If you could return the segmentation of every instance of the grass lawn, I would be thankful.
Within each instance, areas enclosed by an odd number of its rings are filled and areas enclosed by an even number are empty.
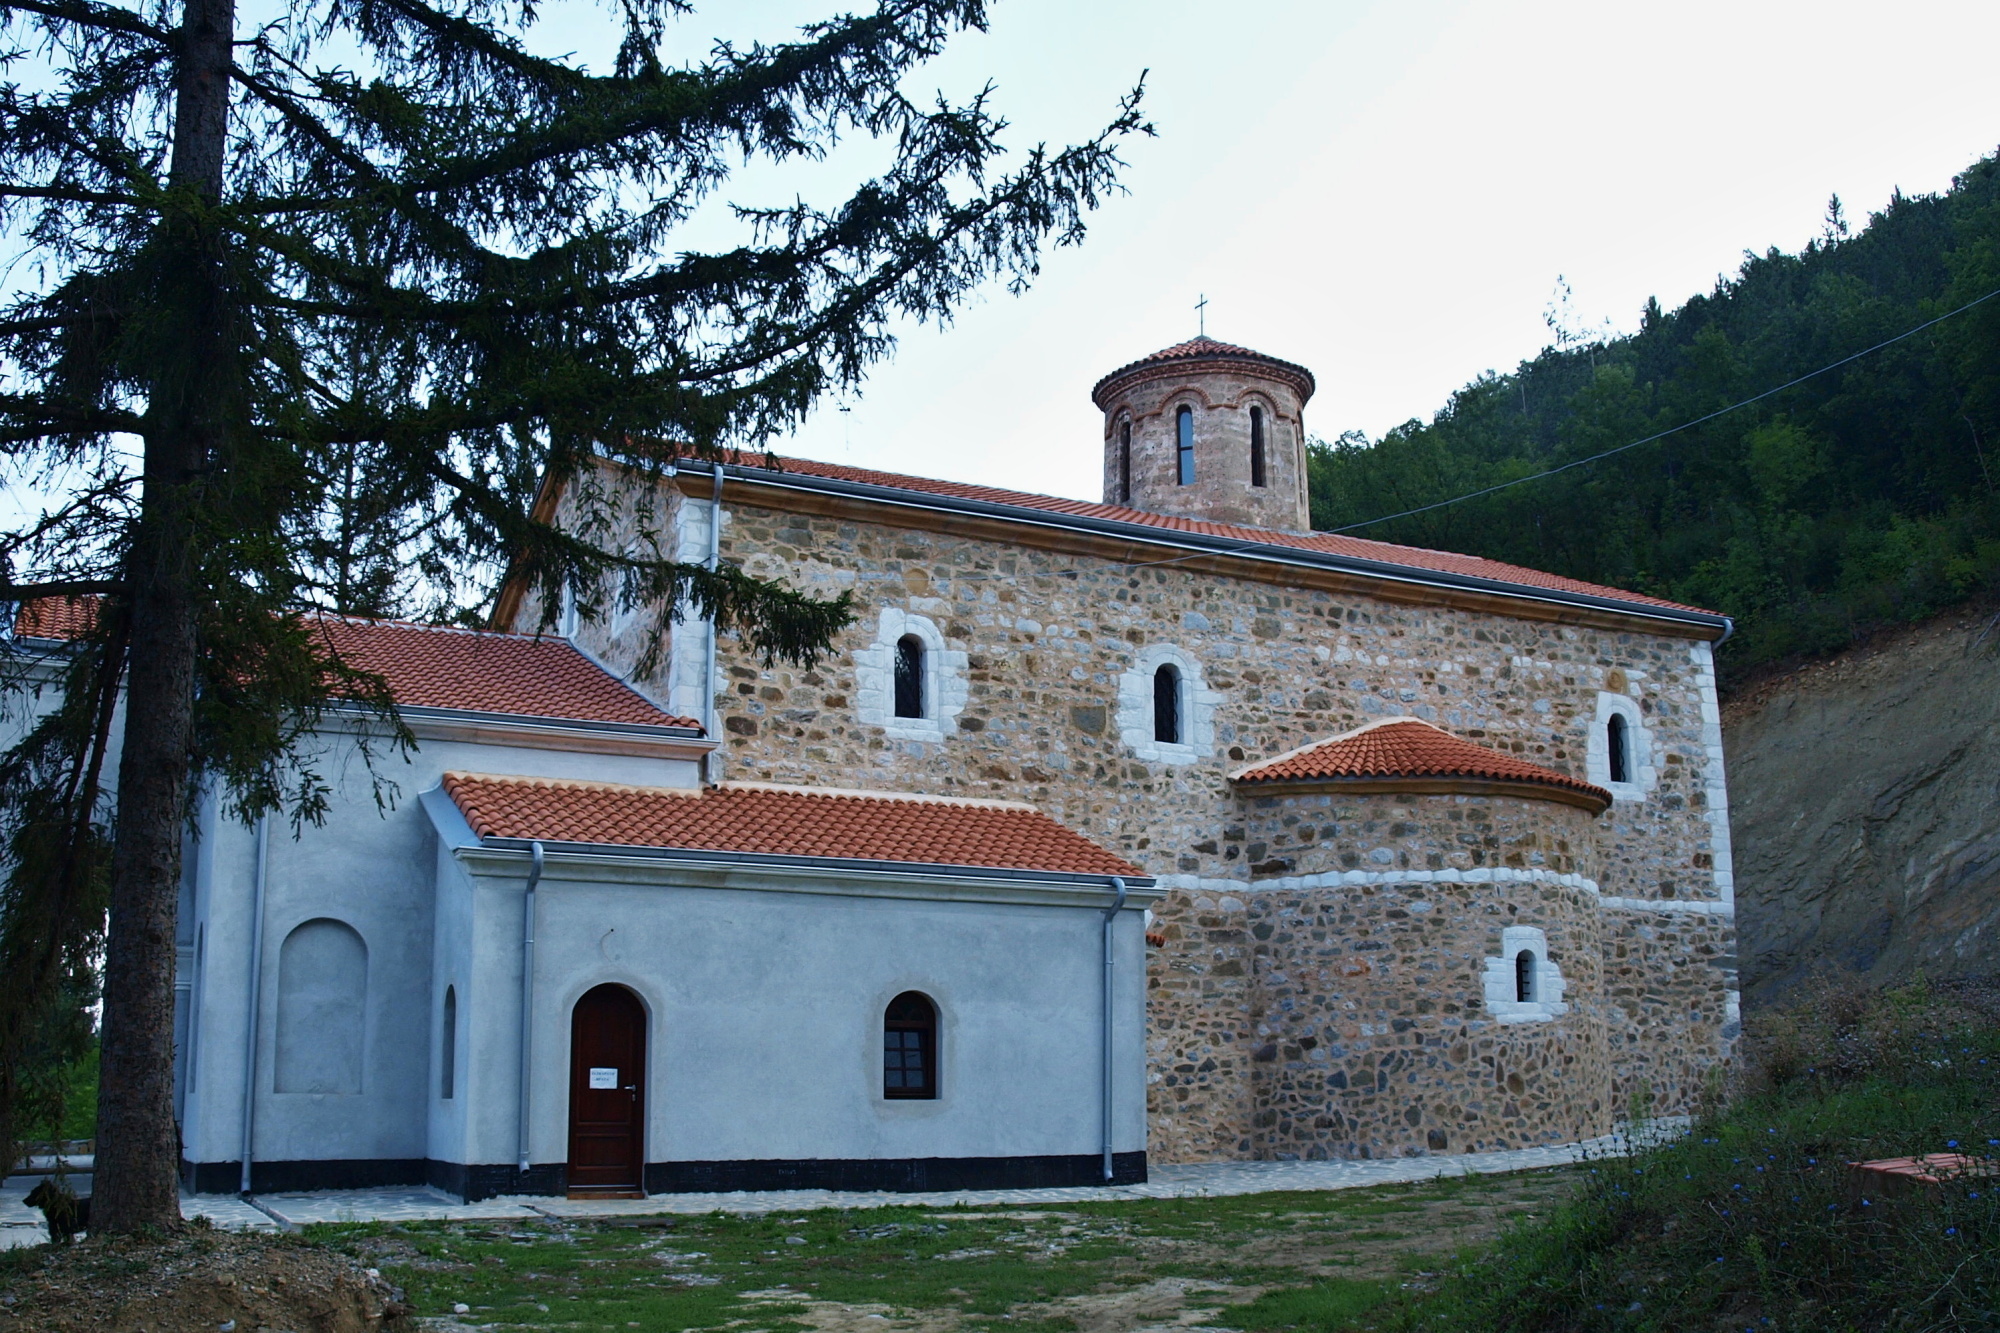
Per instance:
[[[770,1215],[624,1218],[587,1222],[361,1224],[309,1227],[309,1236],[358,1255],[403,1287],[429,1328],[639,1330],[655,1333],[724,1328],[751,1333],[969,1333],[1117,1333],[1140,1326],[1218,1326],[1236,1329],[1337,1328],[1406,1287],[1422,1288],[1434,1266],[1491,1241],[1503,1223],[1546,1216],[1571,1193],[1574,1173],[1549,1171],[1344,1191],[1016,1208],[887,1208]]]

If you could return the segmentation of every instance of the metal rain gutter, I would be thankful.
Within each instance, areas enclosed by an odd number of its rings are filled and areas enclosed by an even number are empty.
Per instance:
[[[539,840],[530,845],[531,863],[524,896],[519,1084],[517,1167],[523,1177],[529,1169],[530,1139],[534,958],[537,886],[544,870],[544,848]]]
[[[990,878],[1083,885],[1103,884],[1106,877],[1100,874],[885,860],[873,858],[820,857],[559,841],[544,842],[504,837],[481,837],[479,846],[492,851],[517,851],[539,847],[555,854],[580,855],[648,861],[678,861],[694,866],[711,865],[718,868],[763,867],[837,870],[902,877]],[[1121,882],[1143,889],[1153,888],[1157,882],[1151,877],[1132,877]]]
[[[1128,891],[1124,878],[1111,876],[1109,882],[1115,893],[1115,900],[1104,912],[1102,924],[1102,1007],[1103,1027],[1102,1050],[1102,1178],[1107,1185],[1114,1177],[1113,1153],[1115,1069],[1114,1064],[1114,952],[1113,923],[1127,901]]]
[[[244,1079],[242,1093],[240,1171],[239,1192],[247,1196],[252,1190],[253,1144],[263,937],[265,932],[265,906],[269,840],[268,815],[261,815],[257,821],[253,892],[252,927],[247,1006]]]
[[[992,517],[1028,526],[1113,536],[1158,546],[1208,554],[1239,556],[1273,564],[1340,570],[1407,585],[1473,591],[1525,601],[1609,611],[1638,618],[1708,628],[1727,636],[1733,629],[1733,618],[1713,613],[1656,606],[1597,595],[1558,590],[1278,545],[973,499],[815,476],[689,460],[680,464],[683,471],[697,472],[703,468],[750,483],[779,489],[851,496],[893,507],[943,513]]]

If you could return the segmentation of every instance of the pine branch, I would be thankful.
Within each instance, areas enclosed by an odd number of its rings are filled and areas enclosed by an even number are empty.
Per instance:
[[[143,37],[171,50],[178,50],[177,34],[147,22],[131,11],[83,0],[0,0],[0,19],[17,12],[36,15],[48,22],[51,27],[61,24],[74,25],[100,31]]]

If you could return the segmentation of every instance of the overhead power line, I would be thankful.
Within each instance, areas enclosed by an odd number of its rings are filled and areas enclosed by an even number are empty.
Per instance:
[[[1484,496],[1586,465],[1668,437],[1727,415],[1881,350],[1956,316],[2000,295],[1999,288],[1892,337],[1731,405],[1640,439],[1536,473],[1400,512],[1327,530],[1336,533],[1342,533],[1428,512]]]

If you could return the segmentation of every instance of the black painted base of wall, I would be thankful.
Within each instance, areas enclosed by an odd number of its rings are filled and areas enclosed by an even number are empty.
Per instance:
[[[251,1185],[253,1192],[285,1192],[331,1189],[357,1189],[428,1183],[425,1159],[330,1159],[320,1160],[252,1162]],[[241,1182],[241,1161],[193,1163],[182,1161],[181,1174],[183,1186],[196,1193],[237,1193]]]
[[[761,1160],[651,1163],[644,1169],[647,1193],[689,1193],[800,1189],[908,1192],[1079,1187],[1144,1183],[1147,1178],[1147,1153],[1140,1151],[1114,1154],[1112,1181],[1102,1179],[1102,1156],[1089,1154],[974,1158]],[[253,1162],[252,1192],[371,1188],[396,1185],[428,1185],[472,1202],[507,1194],[559,1196],[566,1192],[566,1163],[534,1164],[524,1173],[512,1164],[465,1164],[419,1159]],[[182,1185],[195,1193],[236,1193],[240,1183],[240,1162],[182,1163]]]
[[[1142,1151],[1113,1154],[1113,1179],[1105,1181],[1101,1154],[911,1159],[822,1159],[652,1163],[645,1168],[647,1193],[688,1193],[810,1189],[905,1192],[1081,1187],[1143,1183],[1147,1178],[1147,1154]]]
[[[469,1202],[475,1202],[502,1195],[536,1195],[559,1196],[566,1194],[567,1163],[531,1164],[525,1173],[513,1164],[463,1164],[431,1160],[427,1165],[426,1183]]]

